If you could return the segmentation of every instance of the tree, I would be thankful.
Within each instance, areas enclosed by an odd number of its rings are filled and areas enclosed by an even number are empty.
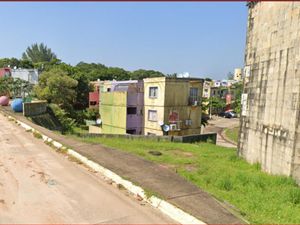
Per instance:
[[[233,80],[234,76],[235,75],[231,72],[230,71],[227,75],[227,79],[229,80]]]
[[[57,60],[57,56],[52,51],[52,50],[42,43],[40,44],[35,43],[26,49],[22,56],[23,60],[28,60],[34,63],[46,62],[50,62],[53,60]]]
[[[33,85],[28,82],[29,81],[22,80],[18,78],[6,77],[2,77],[4,78],[0,78],[0,95],[4,95],[9,96],[14,98],[17,97],[24,97],[30,94],[33,88]]]
[[[210,101],[211,106],[212,114],[218,114],[224,110],[226,105],[225,99],[224,99],[217,97],[212,97],[211,96]]]
[[[89,97],[89,93],[92,89],[92,88],[89,83],[89,80],[86,74],[80,72],[76,72],[72,77],[74,79],[78,82],[78,84],[76,88],[76,100],[74,106],[75,109],[84,109],[88,107],[89,103],[88,101]]]
[[[239,114],[241,110],[241,96],[243,92],[243,84],[241,83],[236,83],[238,84],[234,84],[235,92],[235,99],[233,103],[232,107],[237,114]]]
[[[133,71],[130,75],[131,79],[135,79],[140,80],[145,78],[156,77],[161,77],[165,76],[164,74],[158,71],[150,70],[138,69],[140,70]]]
[[[76,100],[76,89],[78,82],[74,79],[69,76],[65,71],[59,68],[54,68],[50,70],[43,72],[40,76],[38,85],[34,88],[35,93],[39,99],[47,100],[50,103],[54,103],[59,105],[63,109],[69,112],[72,110],[72,106]]]

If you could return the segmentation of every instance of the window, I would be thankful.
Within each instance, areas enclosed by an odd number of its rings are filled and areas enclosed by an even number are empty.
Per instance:
[[[132,115],[137,113],[137,108],[135,107],[127,107],[127,114]]]
[[[198,92],[198,88],[190,88],[189,104],[192,105],[197,105],[199,104],[198,100],[199,102]]]
[[[157,98],[158,94],[158,87],[149,87],[149,98]]]
[[[155,110],[148,110],[148,120],[151,121],[155,121],[153,122],[157,121],[157,111]]]

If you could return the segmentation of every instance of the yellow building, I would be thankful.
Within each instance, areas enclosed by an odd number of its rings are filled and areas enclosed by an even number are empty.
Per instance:
[[[241,81],[242,79],[242,69],[240,68],[236,68],[234,71],[234,80],[237,81]]]
[[[144,113],[145,111],[144,120],[144,135],[163,135],[162,124],[166,125],[169,130],[168,135],[180,135],[199,134],[201,130],[201,98],[203,90],[203,79],[183,78],[176,78],[159,77],[155,78],[148,78],[144,79]]]

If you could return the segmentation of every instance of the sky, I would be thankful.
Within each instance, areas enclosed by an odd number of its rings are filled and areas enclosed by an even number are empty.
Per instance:
[[[45,43],[61,59],[65,62],[74,65],[81,61],[100,63],[114,67],[120,67],[131,71],[139,69],[153,69],[168,74],[188,72],[194,77],[210,77],[216,79],[226,78],[229,72],[233,72],[234,68],[243,67],[246,38],[247,16],[246,2],[84,2],[0,2],[1,25],[0,48],[0,58],[9,57],[20,58],[27,47],[34,43]]]

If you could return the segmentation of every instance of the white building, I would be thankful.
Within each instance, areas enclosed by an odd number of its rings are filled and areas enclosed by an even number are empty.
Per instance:
[[[11,75],[13,78],[17,78],[28,81],[29,82],[32,84],[37,84],[38,82],[39,74],[37,69],[24,69],[18,68],[16,69],[11,69]]]

